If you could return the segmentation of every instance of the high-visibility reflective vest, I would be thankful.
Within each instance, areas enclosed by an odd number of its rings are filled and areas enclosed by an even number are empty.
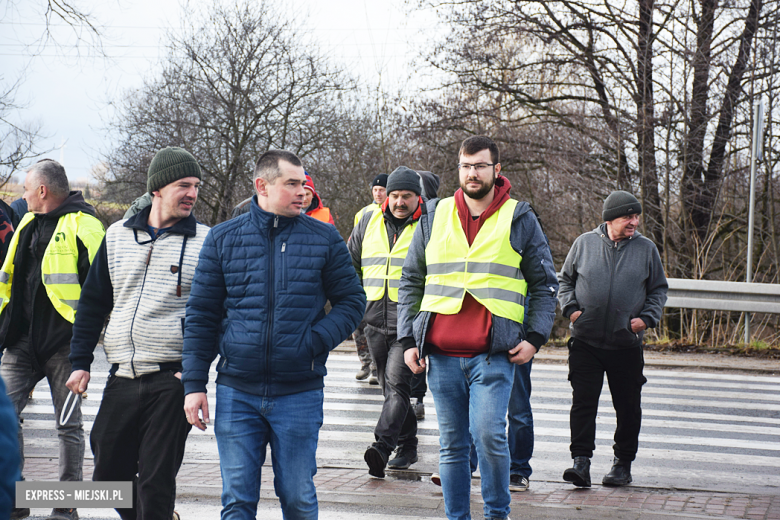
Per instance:
[[[306,214],[316,219],[326,223],[331,223],[331,216],[330,209],[326,207],[320,207]]]
[[[45,250],[41,266],[42,280],[48,297],[59,314],[70,322],[74,322],[81,290],[79,280],[77,235],[88,251],[90,263],[99,248],[105,234],[104,228],[99,220],[88,214],[77,212],[64,215],[60,217],[51,239]],[[32,212],[28,212],[21,221],[9,245],[8,253],[0,271],[0,314],[4,310],[11,298],[14,267],[14,260],[22,229],[36,217]]]
[[[424,295],[420,310],[444,314],[458,314],[467,291],[493,314],[520,323],[524,321],[524,303],[527,292],[527,284],[519,267],[523,257],[513,249],[510,243],[510,233],[512,220],[517,201],[511,199],[506,201],[501,208],[484,222],[471,246],[460,222],[454,197],[441,200],[437,207],[431,232],[431,237],[425,251],[427,270]]]
[[[390,249],[382,211],[375,211],[369,222],[362,243],[361,266],[363,287],[368,301],[377,301],[383,298],[387,289],[389,299],[394,302],[398,302],[398,289],[404,262],[418,221],[404,227],[401,234],[397,239],[391,250]]]
[[[354,220],[353,227],[357,226],[358,223],[363,216],[368,213],[372,213],[381,207],[377,204],[373,202],[360,210],[355,214]]]

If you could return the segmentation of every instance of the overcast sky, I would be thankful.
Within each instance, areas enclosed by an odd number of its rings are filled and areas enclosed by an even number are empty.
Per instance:
[[[39,122],[47,138],[40,141],[41,148],[54,150],[44,155],[62,161],[71,180],[86,179],[110,144],[105,131],[105,123],[112,115],[110,101],[119,99],[124,91],[141,86],[144,77],[151,76],[164,53],[165,31],[177,27],[187,9],[178,0],[75,0],[89,10],[104,34],[102,41],[107,58],[98,58],[85,42],[75,46],[76,38],[73,31],[56,20],[51,32],[60,45],[49,42],[44,45],[39,40],[45,30],[44,0],[0,0],[0,71],[4,84],[21,76],[22,82],[17,95],[17,102],[25,106],[13,116],[14,122]],[[375,87],[381,75],[383,86],[389,90],[402,86],[415,64],[419,51],[431,40],[436,19],[433,13],[410,12],[405,0],[287,0],[283,5],[301,20],[301,28],[322,44],[323,49],[365,83]]]

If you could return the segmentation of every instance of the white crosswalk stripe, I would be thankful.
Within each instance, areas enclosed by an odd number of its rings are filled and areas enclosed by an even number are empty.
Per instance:
[[[689,487],[729,491],[776,490],[780,485],[780,378],[727,373],[686,372],[646,368],[648,382],[642,393],[643,421],[639,453],[632,469],[636,484],[664,487]],[[373,440],[373,432],[383,401],[379,388],[353,379],[359,364],[356,356],[335,354],[329,360],[325,391],[325,417],[319,440],[318,461],[321,466],[364,468],[363,451]],[[569,413],[571,389],[567,380],[567,366],[536,363],[532,369],[535,443],[532,480],[560,481],[563,469],[569,466]],[[53,410],[47,384],[42,380],[23,414],[27,456],[56,458],[58,453]],[[597,427],[596,451],[591,474],[595,482],[610,468],[615,417],[606,383],[601,398]],[[433,396],[426,395],[426,417],[419,425],[420,461],[411,468],[429,472],[437,471],[438,432]],[[212,426],[204,433],[194,429],[188,440],[185,461],[218,461],[218,452]],[[87,398],[82,405],[86,430],[90,429],[97,413],[107,373],[93,373]],[[208,397],[212,418],[215,410],[215,373],[212,368]]]

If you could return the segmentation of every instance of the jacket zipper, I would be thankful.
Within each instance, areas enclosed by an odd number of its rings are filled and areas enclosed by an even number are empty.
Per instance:
[[[274,282],[274,262],[275,252],[274,241],[275,231],[278,227],[279,217],[275,214],[273,225],[269,233],[270,246],[269,270],[268,280],[269,284],[269,297],[268,324],[266,346],[266,367],[265,374],[266,384],[264,392],[265,397],[269,395],[270,378],[271,344],[273,327],[273,312],[275,303],[274,300],[275,289]]]
[[[611,306],[611,301],[612,297],[614,280],[615,268],[617,249],[617,243],[613,243],[611,250],[611,259],[610,282],[610,287],[609,289],[607,306],[606,308],[608,313]],[[608,328],[607,326],[608,320],[605,320],[604,329],[604,334],[603,341],[605,342],[612,337],[608,335]],[[614,323],[613,328],[614,330]]]
[[[143,291],[145,286],[145,282],[149,267],[153,249],[154,243],[153,241],[150,245],[145,264],[145,268],[141,288],[131,322],[130,333],[131,346],[133,351],[131,356],[130,365],[134,379],[137,375],[134,365],[134,359],[136,351],[133,335],[135,317],[136,317],[138,309],[140,305],[140,301],[143,295]]]
[[[288,273],[286,258],[285,254],[286,248],[286,242],[283,242],[281,248],[282,275],[282,280],[283,284],[282,289],[286,291],[288,283],[287,277]]]

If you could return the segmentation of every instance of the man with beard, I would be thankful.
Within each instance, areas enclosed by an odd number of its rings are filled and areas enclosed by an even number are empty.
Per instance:
[[[24,180],[24,195],[28,208],[9,244],[8,251],[0,273],[0,343],[4,348],[0,372],[7,387],[7,392],[18,417],[25,408],[31,391],[40,380],[46,377],[49,383],[56,418],[60,417],[69,392],[65,384],[72,367],[68,361],[74,319],[81,310],[77,312],[79,297],[93,258],[96,254],[104,234],[103,226],[94,215],[94,208],[86,203],[80,191],[69,191],[67,174],[61,164],[50,159],[44,159],[31,166]],[[80,406],[76,405],[72,413],[63,425],[59,420],[56,425],[60,448],[59,467],[59,481],[81,481],[84,450],[84,435]],[[49,519],[70,520],[78,518],[77,510],[55,508]],[[11,514],[13,520],[29,516],[31,510],[17,507]],[[17,423],[22,467],[24,463],[22,427]]]
[[[638,200],[626,191],[614,191],[605,199],[602,212],[603,224],[577,238],[569,251],[560,275],[560,300],[563,316],[570,319],[571,338],[569,342],[569,378],[573,391],[572,405],[570,415],[571,440],[570,451],[575,464],[564,472],[563,479],[579,487],[590,487],[590,459],[595,448],[596,417],[604,376],[606,372],[617,420],[617,428],[614,435],[614,464],[601,483],[608,486],[622,486],[632,482],[630,469],[637,452],[641,421],[641,389],[644,384],[642,342],[645,329],[658,325],[667,296],[668,286],[659,253],[654,243],[636,231],[642,209]]]
[[[404,260],[421,215],[422,185],[418,173],[402,165],[390,175],[387,181],[387,198],[379,210],[363,216],[351,234],[348,244],[353,264],[363,285],[368,302],[363,320],[366,324],[365,332],[371,356],[376,364],[378,380],[385,398],[381,414],[374,431],[375,441],[365,452],[364,457],[371,475],[380,478],[384,477],[386,465],[393,469],[406,469],[418,460],[417,449],[417,418],[410,402],[413,373],[405,364],[402,345],[397,342],[397,317],[398,285]],[[390,455],[397,445],[396,457],[388,462]]]
[[[461,188],[453,197],[428,203],[407,254],[399,289],[398,336],[405,350],[405,363],[418,374],[429,364],[428,383],[434,397],[440,432],[439,470],[448,519],[470,519],[470,448],[472,437],[479,458],[485,518],[505,519],[510,511],[510,458],[506,430],[506,419],[515,366],[529,362],[548,337],[553,324],[558,285],[548,242],[530,205],[509,198],[510,182],[500,175],[499,148],[488,137],[476,136],[465,139],[460,148],[458,169]]]
[[[70,358],[73,370],[67,384],[73,393],[85,392],[89,381],[93,352],[106,319],[111,314],[103,342],[107,361],[112,364],[90,440],[94,458],[93,481],[134,481],[133,508],[116,509],[121,518],[127,520],[172,519],[176,494],[175,479],[183,458],[185,442],[191,426],[183,413],[184,389],[181,382],[183,337],[185,309],[202,245],[209,231],[208,227],[197,222],[192,212],[201,183],[201,170],[195,158],[182,148],[170,147],[159,150],[149,166],[147,187],[153,202],[130,218],[110,226],[85,283],[74,328]]]

